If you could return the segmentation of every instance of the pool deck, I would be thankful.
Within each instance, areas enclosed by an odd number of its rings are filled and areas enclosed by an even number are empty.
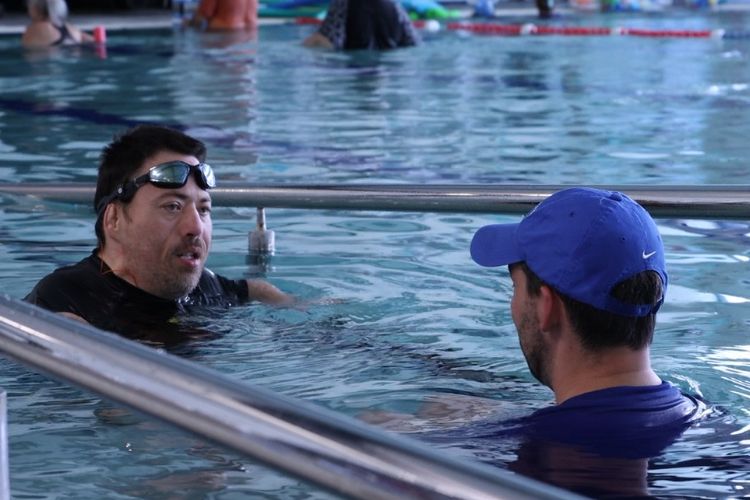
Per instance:
[[[72,12],[70,16],[71,23],[85,30],[89,31],[98,25],[104,25],[108,31],[118,31],[132,29],[148,29],[169,28],[173,26],[172,12],[168,9],[138,9],[107,13],[80,13]],[[496,6],[495,12],[498,19],[507,19],[510,23],[514,19],[527,19],[535,17],[537,12],[532,1],[499,2]],[[25,13],[10,12],[0,16],[0,35],[22,34],[29,20]],[[750,0],[738,0],[732,3],[719,5],[710,10],[694,11],[698,16],[709,12],[750,12]],[[278,18],[260,17],[260,25],[279,24],[292,22],[294,18]],[[564,5],[556,7],[555,11],[560,15],[575,14],[576,10]],[[465,8],[458,8],[469,19],[471,11]]]
[[[76,26],[86,30],[91,30],[94,26],[103,25],[109,30],[142,29],[151,29],[172,27],[172,14],[170,10],[133,10],[110,13],[78,14],[73,11],[69,17],[70,22]],[[23,13],[11,12],[0,17],[0,34],[22,34],[29,21],[28,17]]]
[[[115,31],[131,29],[149,29],[168,28],[173,26],[172,10],[164,9],[151,9],[149,10],[129,10],[110,13],[82,14],[71,12],[69,19],[72,24],[87,31],[98,25],[104,25],[108,31]],[[0,17],[0,35],[6,34],[22,34],[29,20],[25,13],[11,12]],[[533,3],[529,2],[516,2],[499,6],[496,10],[498,17],[536,16],[536,10]],[[261,25],[278,24],[292,22],[293,18],[275,18],[261,17],[259,20]],[[469,16],[469,10],[465,14]],[[458,9],[463,11],[467,9]]]

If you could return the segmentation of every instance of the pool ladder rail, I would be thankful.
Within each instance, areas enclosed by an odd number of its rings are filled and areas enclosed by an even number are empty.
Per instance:
[[[267,227],[265,208],[278,208],[435,212],[524,214],[552,193],[569,186],[561,185],[440,185],[388,184],[282,185],[227,182],[211,190],[213,206],[256,207],[256,228],[248,234],[248,249],[251,263],[261,272],[268,270],[275,250],[275,233]],[[750,219],[750,186],[741,185],[667,186],[622,185],[597,187],[624,192],[644,206],[654,217]],[[92,205],[95,187],[89,184],[75,183],[0,183],[0,194],[33,196],[51,201]]]
[[[398,211],[473,213],[524,214],[551,194],[573,185],[506,185],[324,184],[299,185],[223,182],[211,191],[213,204],[217,206],[315,209]],[[612,185],[590,186],[624,192],[645,207],[653,217],[715,219],[750,219],[750,185],[717,185],[696,186]],[[0,183],[0,193],[32,196],[51,201],[91,205],[95,189],[92,184],[76,183]]]

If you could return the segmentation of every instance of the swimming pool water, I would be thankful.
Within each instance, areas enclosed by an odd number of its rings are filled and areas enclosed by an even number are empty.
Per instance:
[[[481,37],[446,31],[427,35],[422,47],[383,54],[342,54],[305,50],[297,44],[310,27],[264,26],[256,40],[230,40],[226,36],[165,31],[110,34],[106,56],[85,49],[43,55],[22,53],[16,38],[0,38],[0,182],[94,181],[99,151],[114,133],[135,122],[158,122],[182,127],[205,141],[219,180],[283,183],[372,183],[749,184],[750,42],[722,40],[547,37]],[[445,394],[471,395],[498,401],[500,416],[514,416],[551,403],[551,394],[528,374],[508,311],[511,284],[505,272],[477,268],[468,257],[468,242],[479,225],[516,217],[468,214],[268,210],[268,225],[277,232],[277,252],[268,271],[262,272],[246,258],[247,233],[254,225],[254,209],[216,208],[211,269],[231,277],[263,275],[282,288],[310,300],[339,299],[297,311],[244,306],[204,321],[223,336],[181,347],[177,353],[243,380],[356,416],[371,410],[415,412],[425,399]],[[300,498],[329,496],[147,418],[127,413],[98,397],[50,380],[8,360],[0,360],[0,383],[9,393],[11,484],[15,498]],[[670,274],[670,289],[659,320],[651,357],[658,374],[687,391],[702,395],[715,408],[711,416],[648,464],[646,480],[651,495],[681,497],[743,496],[748,485],[748,437],[750,280],[747,221],[660,220]],[[0,276],[8,294],[22,298],[43,274],[87,255],[95,242],[90,208],[0,195]],[[559,24],[747,30],[750,18],[743,14],[596,15],[555,20]],[[508,464],[514,460],[513,445],[473,449],[459,439],[439,445],[468,457]]]

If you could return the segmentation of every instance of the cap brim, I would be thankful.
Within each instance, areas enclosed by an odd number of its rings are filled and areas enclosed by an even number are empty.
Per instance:
[[[471,243],[470,250],[472,259],[479,265],[487,267],[493,267],[511,264],[525,260],[517,246],[516,239],[516,232],[519,224],[497,224],[482,227],[475,234]]]

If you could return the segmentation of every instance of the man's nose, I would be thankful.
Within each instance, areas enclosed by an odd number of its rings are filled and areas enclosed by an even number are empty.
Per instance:
[[[181,229],[184,235],[189,236],[199,236],[203,233],[206,223],[200,213],[197,206],[191,204],[186,206],[182,214],[181,221]]]

